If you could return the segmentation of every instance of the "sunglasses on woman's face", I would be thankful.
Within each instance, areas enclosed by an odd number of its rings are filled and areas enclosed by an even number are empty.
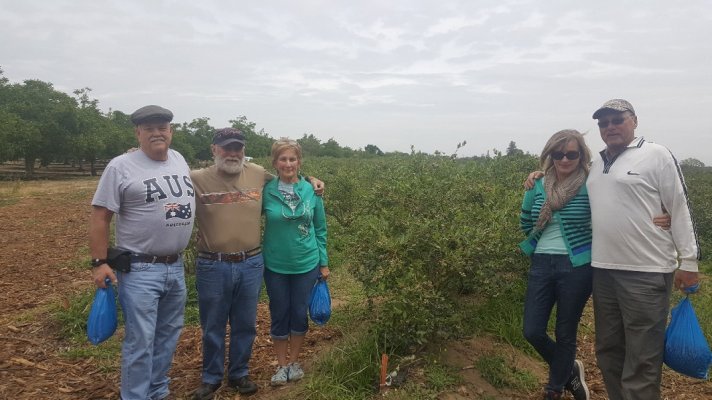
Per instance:
[[[569,160],[575,160],[579,158],[580,154],[580,152],[576,151],[562,152],[560,151],[556,151],[551,153],[551,158],[558,161],[563,159],[565,157]]]

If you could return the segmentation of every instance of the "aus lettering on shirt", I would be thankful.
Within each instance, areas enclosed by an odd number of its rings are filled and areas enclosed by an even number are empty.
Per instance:
[[[160,177],[156,177],[144,180],[146,195],[145,199],[146,203],[151,203],[160,200],[168,198],[167,192],[170,192],[176,199],[185,196],[194,197],[195,194],[192,183],[189,176],[167,175]]]

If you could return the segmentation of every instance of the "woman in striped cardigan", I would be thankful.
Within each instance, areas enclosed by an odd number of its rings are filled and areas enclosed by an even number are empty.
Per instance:
[[[545,179],[536,180],[534,187],[525,193],[520,218],[520,225],[528,238],[519,244],[523,251],[531,257],[531,265],[528,277],[524,314],[524,336],[549,365],[549,381],[545,388],[545,399],[561,399],[565,387],[573,394],[575,399],[589,399],[589,393],[584,377],[583,364],[575,359],[577,330],[582,311],[591,293],[591,216],[585,182],[587,177],[591,156],[582,134],[574,130],[564,130],[554,134],[548,141],[540,157]],[[547,333],[547,324],[554,305],[557,307],[555,341]]]
[[[571,392],[575,400],[588,400],[590,395],[585,379],[583,363],[575,359],[577,330],[583,309],[591,293],[592,268],[590,264],[591,258],[591,212],[585,183],[592,157],[581,133],[575,130],[563,130],[556,133],[548,140],[540,157],[544,177],[530,184],[535,177],[541,177],[541,172],[531,174],[525,186],[530,188],[524,195],[520,217],[520,227],[528,237],[520,243],[520,248],[532,258],[528,278],[524,314],[524,336],[549,365],[549,380],[545,388],[544,399],[562,399],[564,387]],[[547,324],[555,304],[557,309],[554,341],[547,333]],[[654,218],[654,223],[664,229],[669,229],[671,216],[665,215]]]

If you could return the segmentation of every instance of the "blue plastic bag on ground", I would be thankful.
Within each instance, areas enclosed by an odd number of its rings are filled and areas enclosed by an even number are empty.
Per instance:
[[[665,364],[672,369],[682,374],[695,378],[708,379],[708,370],[712,362],[712,353],[701,328],[689,298],[685,296],[671,312],[671,320],[666,330],[664,360]]]
[[[110,282],[107,282],[106,288],[97,288],[88,318],[87,325],[87,335],[89,340],[92,344],[97,345],[106,340],[114,334],[118,324],[116,303],[114,290]]]
[[[330,319],[331,311],[331,301],[328,286],[324,279],[319,278],[315,284],[312,290],[309,308],[309,313],[312,321],[318,325],[323,325]]]

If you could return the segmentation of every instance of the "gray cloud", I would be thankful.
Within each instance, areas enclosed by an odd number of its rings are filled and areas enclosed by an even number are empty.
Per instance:
[[[0,0],[0,64],[9,80],[42,79],[67,92],[88,86],[103,108],[129,112],[146,103],[159,103],[173,109],[179,122],[207,116],[213,125],[222,126],[242,114],[272,135],[299,137],[306,132],[357,148],[373,142],[385,150],[409,151],[411,144],[424,151],[452,151],[459,141],[469,142],[460,155],[482,154],[493,148],[504,149],[512,139],[523,149],[537,153],[551,133],[567,127],[590,132],[588,140],[593,150],[603,147],[590,113],[606,100],[615,97],[628,98],[637,108],[640,119],[639,133],[670,147],[679,158],[694,157],[712,165],[710,54],[712,50],[712,5],[703,0],[693,0],[678,4],[655,0],[643,3],[604,1],[588,4],[563,1],[366,1],[357,2],[310,0],[251,3],[212,0],[190,3],[170,1],[118,1],[58,0],[53,2]]]

